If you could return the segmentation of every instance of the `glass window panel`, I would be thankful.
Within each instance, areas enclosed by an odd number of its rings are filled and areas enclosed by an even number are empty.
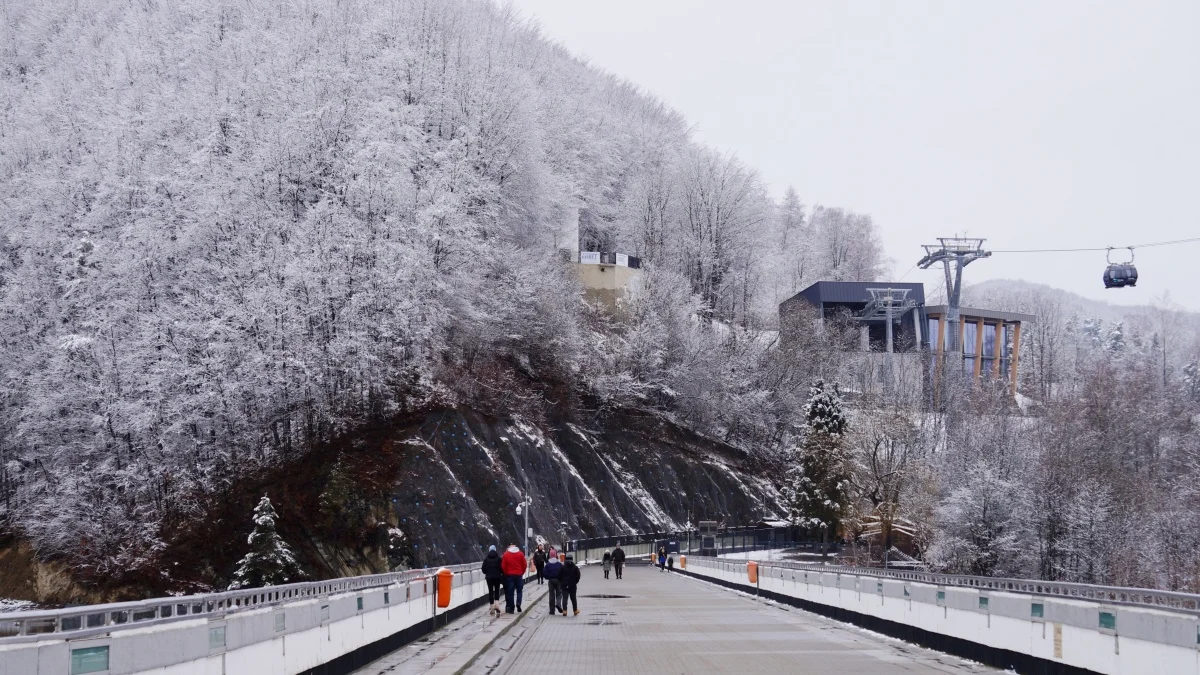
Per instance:
[[[996,356],[997,325],[985,324],[984,329],[983,356],[990,357]]]
[[[80,675],[105,671],[109,669],[109,647],[105,646],[71,649],[71,664],[70,669],[71,675]]]
[[[1044,618],[1044,607],[1043,603],[1031,603],[1031,618]]]
[[[1101,629],[1116,630],[1116,618],[1114,613],[1110,612],[1102,612],[1099,613],[1099,626]]]
[[[936,351],[938,348],[938,330],[939,318],[930,318],[927,322],[927,341],[932,350]]]
[[[978,599],[978,605],[979,609],[984,610],[988,609],[989,605],[989,598],[981,595]]]
[[[974,355],[976,350],[976,344],[978,332],[978,325],[974,323],[963,323],[963,353],[967,355]]]

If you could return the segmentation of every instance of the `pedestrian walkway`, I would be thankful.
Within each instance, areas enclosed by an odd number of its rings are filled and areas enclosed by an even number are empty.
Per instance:
[[[352,675],[433,675],[459,673],[483,652],[494,645],[501,654],[505,646],[510,648],[545,612],[547,586],[530,582],[525,585],[523,611],[520,615],[501,614],[497,617],[490,614],[486,605],[474,610],[430,634],[355,671]]]
[[[488,650],[474,658],[466,672],[494,674],[633,673],[831,673],[993,673],[998,671],[786,606],[774,604],[675,573],[664,573],[642,564],[627,565],[623,580],[605,579],[599,566],[585,566],[579,588],[580,616],[547,615],[540,600],[537,614],[524,619],[532,625],[520,637],[502,644],[497,639]]]

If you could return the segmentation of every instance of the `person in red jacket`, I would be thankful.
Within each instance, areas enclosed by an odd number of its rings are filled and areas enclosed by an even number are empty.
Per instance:
[[[528,563],[525,556],[515,544],[510,544],[501,558],[501,567],[505,577],[506,614],[514,614],[514,591],[515,593],[515,608],[518,613],[522,611],[524,577],[527,571]]]

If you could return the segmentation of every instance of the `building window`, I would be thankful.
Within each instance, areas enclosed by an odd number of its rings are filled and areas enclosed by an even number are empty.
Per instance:
[[[927,319],[927,340],[931,350],[937,351],[941,348],[938,341],[939,335],[939,327],[940,319],[937,317]]]
[[[975,355],[978,332],[978,325],[973,322],[963,322],[963,355],[973,356]]]
[[[1039,619],[1044,618],[1044,603],[1031,603],[1031,618],[1035,618]]]
[[[1116,615],[1112,612],[1105,612],[1103,611],[1099,613],[1099,628],[1107,630],[1116,630]]]
[[[984,324],[983,347],[983,351],[982,355],[985,357],[995,357],[997,354],[996,350],[997,326],[993,324]]]

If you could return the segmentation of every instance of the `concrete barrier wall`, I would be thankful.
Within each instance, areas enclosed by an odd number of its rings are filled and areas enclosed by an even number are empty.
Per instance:
[[[108,670],[91,671],[107,675],[127,675],[152,672],[156,675],[221,675],[230,674],[295,675],[318,669],[359,650],[407,631],[414,637],[434,628],[436,612],[439,626],[446,615],[483,601],[487,594],[486,581],[478,570],[456,575],[449,609],[436,609],[435,579],[431,578],[285,603],[274,606],[118,631],[103,635],[67,640],[58,636],[34,642],[0,645],[0,675],[67,675],[73,672],[72,658],[99,657],[94,651],[107,649]],[[324,668],[322,672],[340,672],[339,668]]]
[[[746,563],[688,556],[687,573],[884,632],[1021,672],[1091,672],[1111,674],[1200,675],[1200,618],[1194,613],[1138,606],[1114,605],[1083,599],[928,584],[853,573],[798,569],[759,563],[758,584],[749,584]]]

